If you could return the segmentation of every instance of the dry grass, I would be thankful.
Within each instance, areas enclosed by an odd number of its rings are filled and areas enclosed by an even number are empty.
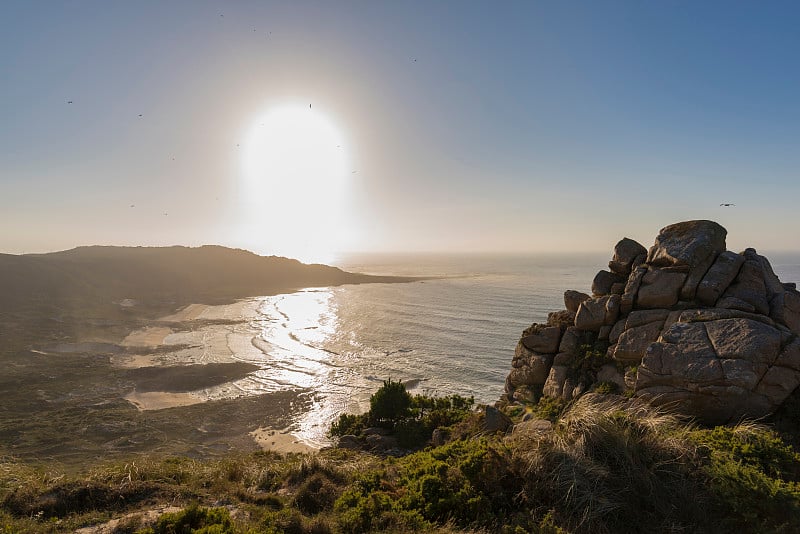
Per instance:
[[[700,495],[694,478],[687,476],[687,470],[697,456],[697,448],[689,438],[691,427],[675,416],[655,409],[641,401],[586,394],[569,407],[549,433],[515,432],[509,439],[515,460],[518,464],[525,482],[524,499],[534,507],[555,509],[557,522],[576,532],[632,532],[652,530],[664,532],[688,529],[702,521],[698,499]]]

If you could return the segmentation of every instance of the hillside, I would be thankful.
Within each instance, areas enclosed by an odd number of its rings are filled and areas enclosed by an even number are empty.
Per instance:
[[[32,302],[48,300],[52,305],[75,299],[92,299],[99,301],[130,299],[163,302],[174,301],[177,305],[190,302],[219,302],[247,296],[263,295],[305,287],[354,283],[403,281],[408,279],[379,277],[350,273],[324,265],[307,265],[295,260],[276,256],[263,257],[248,251],[217,246],[187,247],[129,247],[89,246],[54,253],[18,255],[0,254],[0,292],[3,296],[0,306],[4,310],[28,306]]]
[[[117,330],[111,339],[124,337],[137,320],[160,317],[190,303],[219,304],[246,297],[278,294],[306,287],[383,282],[407,282],[413,278],[371,276],[345,272],[338,268],[317,264],[309,265],[283,257],[263,257],[248,251],[217,246],[187,247],[133,247],[89,246],[54,253],[17,255],[0,254],[0,353],[26,348],[32,344],[54,339],[69,340],[94,335],[97,328],[102,328],[106,338],[110,328]]]

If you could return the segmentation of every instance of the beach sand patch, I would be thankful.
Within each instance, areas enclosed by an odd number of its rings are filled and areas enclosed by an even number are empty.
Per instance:
[[[314,452],[318,449],[316,449],[286,430],[277,430],[261,427],[250,433],[250,434],[262,450],[284,453],[307,453]]]
[[[127,347],[156,347],[163,344],[166,337],[173,332],[169,327],[149,326],[135,331],[124,338],[120,345]]]
[[[177,393],[163,392],[158,391],[154,392],[139,392],[135,391],[122,398],[133,404],[139,411],[158,410],[184,406],[188,406],[205,402],[205,398],[190,392]]]

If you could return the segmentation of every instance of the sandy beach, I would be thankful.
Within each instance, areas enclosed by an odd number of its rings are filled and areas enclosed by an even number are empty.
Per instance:
[[[190,304],[173,314],[160,318],[159,321],[170,322],[182,322],[199,319],[210,306],[203,304]]]
[[[154,326],[149,326],[144,328],[134,331],[124,338],[120,345],[124,347],[141,347],[154,348],[163,344],[166,337],[174,331],[168,327]]]
[[[304,442],[286,430],[280,430],[265,428],[260,428],[250,433],[250,435],[263,450],[285,453],[309,453],[317,450]]]
[[[157,410],[197,404],[204,402],[206,400],[198,395],[191,392],[139,392],[135,391],[123,397],[123,398],[131,403],[140,411]]]

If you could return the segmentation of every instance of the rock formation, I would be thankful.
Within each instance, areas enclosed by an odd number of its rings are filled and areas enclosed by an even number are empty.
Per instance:
[[[609,270],[599,271],[592,284],[592,296],[569,289],[564,296],[566,310],[550,313],[547,324],[535,324],[525,330],[516,348],[511,371],[506,380],[506,397],[509,402],[530,402],[542,395],[570,400],[590,390],[613,391],[646,399],[656,405],[664,405],[709,424],[731,423],[744,417],[760,418],[774,412],[800,384],[800,294],[793,283],[781,283],[767,259],[750,247],[740,254],[725,250],[726,230],[716,222],[701,220],[676,223],[662,229],[649,251],[635,241],[624,237],[615,247]]]

